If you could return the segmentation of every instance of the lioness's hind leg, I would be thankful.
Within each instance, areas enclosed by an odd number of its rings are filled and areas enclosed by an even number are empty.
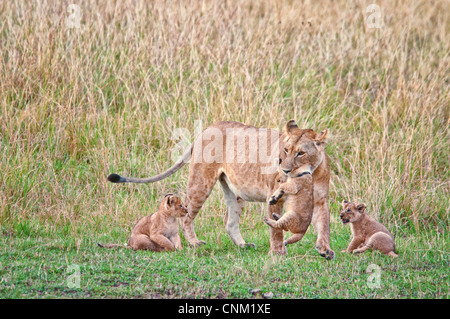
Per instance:
[[[243,199],[239,198],[232,192],[224,178],[220,178],[219,181],[223,191],[224,196],[227,209],[227,213],[226,228],[227,232],[234,243],[240,247],[255,246],[251,244],[247,245],[240,232],[239,227],[240,216],[241,216],[245,203]]]
[[[211,171],[197,163],[192,162],[189,171],[189,177],[185,202],[188,212],[185,217],[181,219],[181,227],[186,240],[193,246],[197,246],[205,243],[206,242],[198,240],[194,228],[193,221],[197,215],[206,200],[209,196],[218,178]]]

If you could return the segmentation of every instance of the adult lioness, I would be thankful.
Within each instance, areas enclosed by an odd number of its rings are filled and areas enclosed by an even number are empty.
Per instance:
[[[318,234],[316,247],[322,257],[333,258],[334,254],[329,245],[329,217],[328,194],[330,176],[328,158],[325,152],[327,129],[317,135],[312,129],[300,130],[293,119],[286,124],[284,134],[274,130],[255,127],[236,122],[223,121],[215,123],[204,130],[196,139],[187,152],[170,168],[161,174],[148,178],[128,178],[113,174],[107,177],[109,181],[115,183],[133,182],[138,183],[150,183],[164,179],[180,169],[190,159],[189,177],[185,203],[189,212],[181,223],[185,238],[193,245],[201,244],[194,231],[193,221],[218,180],[223,190],[227,209],[227,218],[226,229],[233,242],[242,247],[247,245],[241,235],[239,229],[239,219],[246,201],[259,202],[268,202],[271,196],[278,186],[276,163],[280,163],[280,154],[283,159],[280,166],[285,175],[294,177],[303,172],[309,171],[313,174],[314,208],[312,222]],[[286,254],[286,249],[283,243],[283,230],[270,228],[270,253]],[[273,219],[272,214],[282,215],[283,198],[275,205],[268,205],[267,217]],[[300,156],[303,164],[305,157],[309,159],[306,164],[299,165]]]

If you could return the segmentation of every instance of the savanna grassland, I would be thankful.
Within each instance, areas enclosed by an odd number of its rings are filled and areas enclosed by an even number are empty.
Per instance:
[[[275,298],[449,298],[450,89],[450,1],[375,1],[381,10],[379,21],[366,10],[371,1],[78,1],[79,12],[66,1],[0,1],[0,298],[249,298],[251,288],[273,293]],[[197,236],[208,244],[192,249],[182,237],[184,251],[170,253],[136,252],[124,249],[107,250],[98,248],[96,242],[126,242],[132,226],[141,217],[156,210],[163,195],[170,191],[184,195],[188,173],[187,166],[166,180],[147,185],[119,185],[106,182],[106,177],[112,172],[142,178],[159,173],[173,164],[172,154],[178,141],[172,132],[183,127],[194,136],[195,122],[205,127],[219,120],[234,120],[261,127],[280,128],[293,117],[302,128],[329,129],[327,152],[331,160],[330,206],[331,216],[331,245],[337,256],[329,262],[314,251],[316,235],[312,226],[302,241],[288,248],[288,256],[269,257],[269,230],[262,220],[266,204],[248,203],[241,218],[241,231],[245,240],[257,244],[257,249],[240,249],[231,242],[223,222],[225,207],[221,190],[217,185],[195,221]],[[340,253],[350,243],[350,229],[341,224],[338,217],[342,199],[366,202],[368,212],[386,225],[396,237],[398,259],[392,259],[375,251],[356,256]],[[367,271],[373,263],[379,271],[380,286],[370,285],[374,274]]]

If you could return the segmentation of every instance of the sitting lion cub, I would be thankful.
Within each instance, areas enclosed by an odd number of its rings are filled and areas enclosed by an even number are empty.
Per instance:
[[[392,257],[399,257],[395,252],[395,244],[393,235],[387,230],[387,228],[365,212],[366,204],[356,204],[352,202],[344,201],[342,203],[343,209],[340,215],[343,224],[351,223],[351,229],[353,238],[347,249],[341,252],[347,252],[360,253],[365,251],[370,248],[378,250]]]
[[[275,220],[269,219],[265,216],[264,221],[265,223],[274,228],[281,229],[292,232],[294,235],[287,239],[284,243],[284,246],[295,243],[302,239],[308,228],[311,222],[313,211],[313,194],[312,175],[308,172],[306,172],[295,178],[287,178],[287,181],[283,181],[272,196],[269,202],[270,206],[276,204],[280,198],[286,195],[285,204],[286,213],[281,217],[276,214],[272,214]]]
[[[159,210],[155,213],[141,218],[134,226],[127,246],[116,244],[103,245],[97,244],[101,247],[107,248],[120,247],[131,248],[135,250],[169,251],[173,251],[176,249],[182,250],[181,240],[179,233],[179,228],[177,218],[185,216],[188,212],[182,203],[180,199],[172,194],[166,194],[161,204]]]

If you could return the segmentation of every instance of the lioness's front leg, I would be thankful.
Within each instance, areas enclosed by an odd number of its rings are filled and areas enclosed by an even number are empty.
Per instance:
[[[317,233],[316,249],[322,257],[324,257],[327,259],[333,259],[335,255],[333,251],[330,247],[330,221],[329,208],[328,203],[326,198],[316,200],[316,197],[314,197],[315,201],[312,219],[312,221],[314,228]]]
[[[277,229],[269,226],[270,232],[270,247],[269,254],[272,255],[274,254],[285,255],[287,254],[287,250],[284,244],[283,230]],[[273,219],[273,215],[274,213],[279,216],[282,216],[283,204],[284,203],[280,202],[274,205],[268,205],[267,215],[266,218]]]

